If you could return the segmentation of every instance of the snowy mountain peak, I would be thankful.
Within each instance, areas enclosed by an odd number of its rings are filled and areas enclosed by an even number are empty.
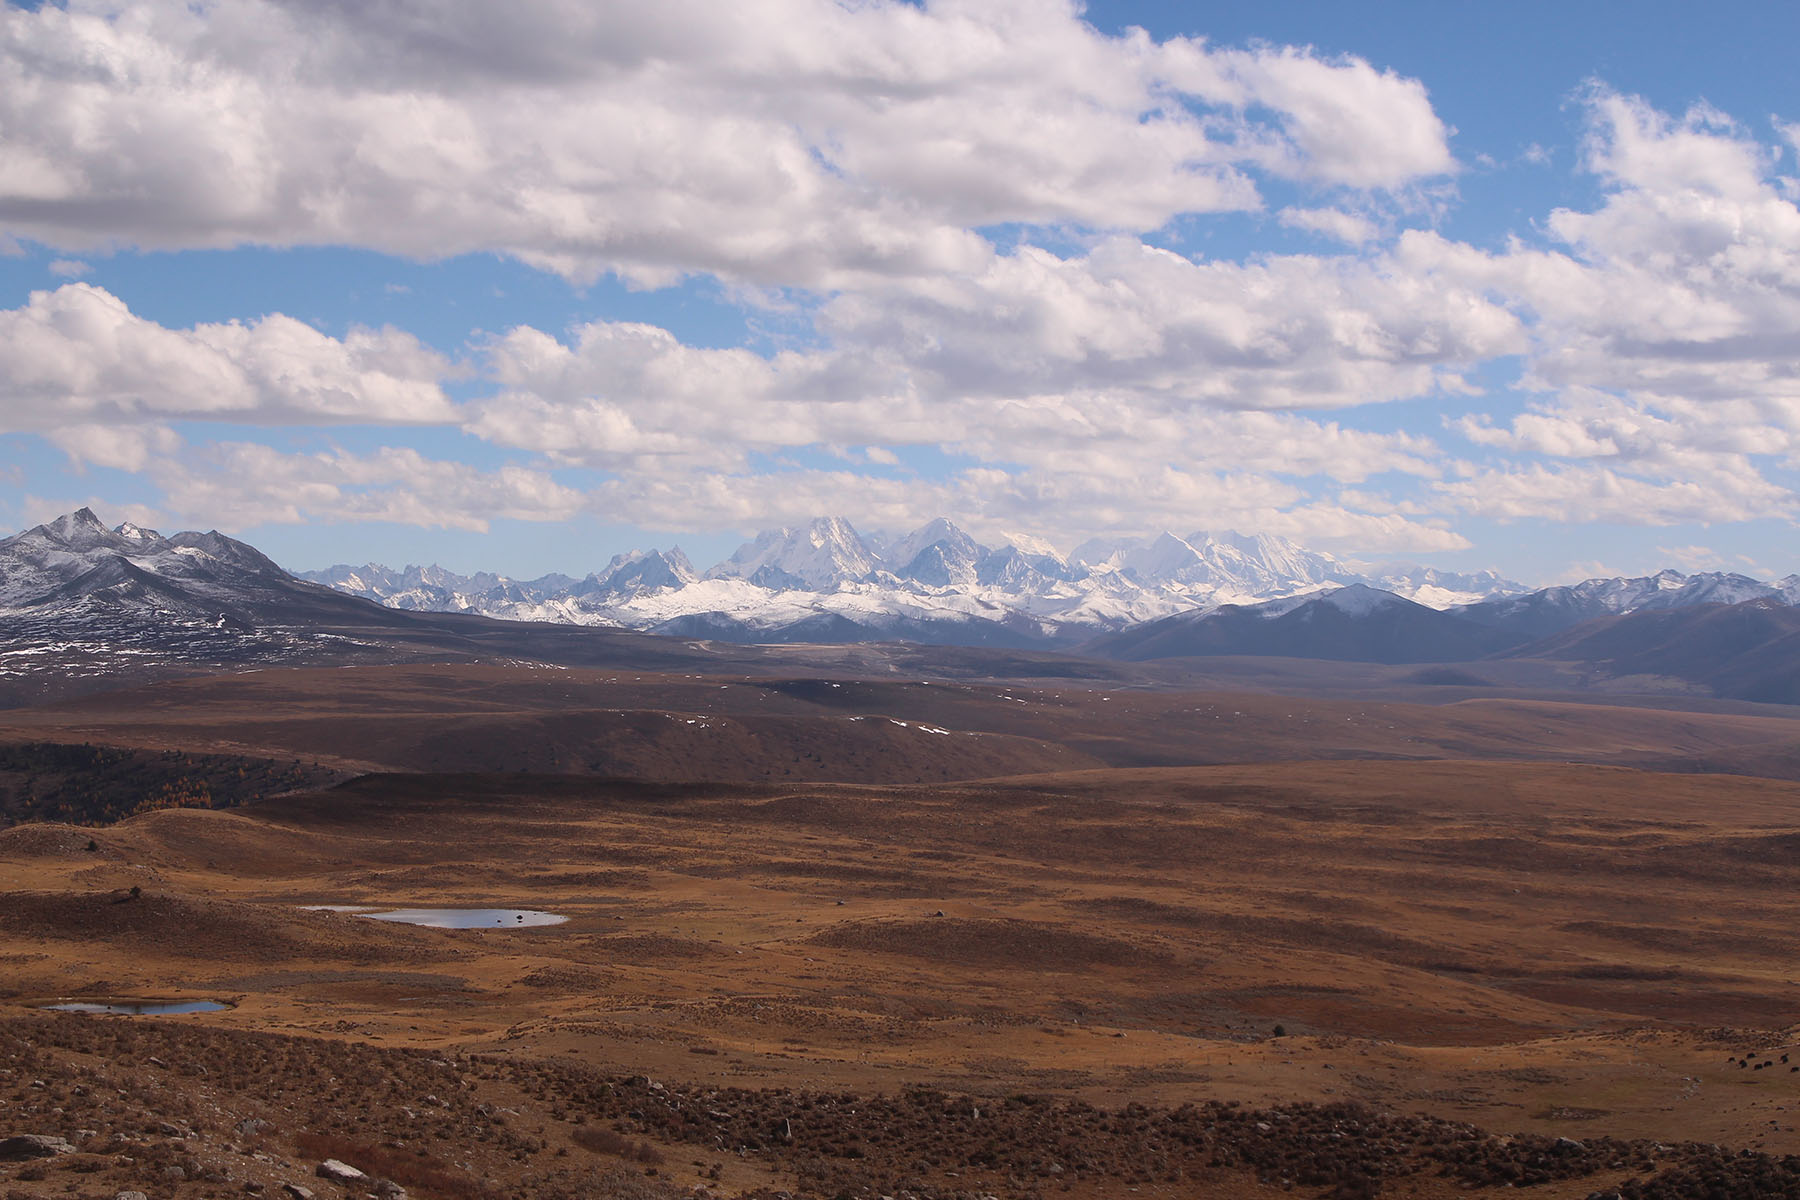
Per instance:
[[[1362,617],[1383,609],[1401,606],[1411,606],[1412,602],[1387,591],[1359,583],[1344,586],[1320,593],[1315,598],[1319,602],[1352,617]]]
[[[1175,578],[1181,573],[1203,563],[1202,556],[1185,540],[1165,530],[1153,537],[1136,538],[1092,539],[1077,546],[1069,560],[1094,570],[1125,574],[1141,584],[1151,584]]]
[[[1097,571],[1116,571],[1141,587],[1205,589],[1216,603],[1252,602],[1258,599],[1313,590],[1323,584],[1356,582],[1362,578],[1331,556],[1308,551],[1283,538],[1270,535],[1244,535],[1233,532],[1198,531],[1185,538],[1166,532],[1149,539],[1096,539],[1080,545],[1070,559]]]
[[[44,539],[70,549],[79,550],[104,544],[116,536],[89,508],[84,507],[74,512],[63,515],[48,523],[38,526],[21,536],[36,534]]]
[[[1193,544],[1164,530],[1144,545],[1126,551],[1118,557],[1119,566],[1142,582],[1151,583],[1180,578],[1195,567],[1202,566],[1205,561]]]
[[[604,569],[591,578],[595,586],[589,590],[617,595],[631,594],[647,590],[675,589],[684,587],[697,581],[699,577],[684,553],[677,547],[668,551],[636,550],[615,556]]]
[[[827,592],[866,578],[876,567],[875,559],[849,522],[840,517],[819,517],[800,530],[786,528],[766,531],[707,573],[707,579],[744,579],[778,588],[785,587]]]
[[[126,523],[110,529],[89,509],[84,508],[0,541],[0,614],[31,614],[34,618],[134,614],[165,622],[200,621],[213,625],[228,619],[243,627],[264,622],[277,614],[339,609],[348,601],[326,589],[292,578],[254,548],[218,533],[181,532],[169,537]]]
[[[1013,547],[1023,554],[1038,559],[1049,559],[1059,566],[1067,567],[1069,561],[1049,542],[1041,537],[1009,531],[1002,534],[1004,544],[1001,548]]]
[[[969,535],[946,518],[939,517],[886,548],[882,556],[883,564],[897,577],[934,587],[965,585],[974,581],[981,563],[987,554]]]

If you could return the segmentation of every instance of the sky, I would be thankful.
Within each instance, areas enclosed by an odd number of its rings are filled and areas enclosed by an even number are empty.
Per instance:
[[[943,514],[986,542],[1030,534],[1066,551],[1086,539],[1230,529],[1278,534],[1357,562],[1418,562],[1544,584],[1672,567],[1777,577],[1800,570],[1800,96],[1791,82],[1800,6],[1762,3],[1064,3],[1053,0],[663,0],[654,6],[550,0],[75,0],[0,6],[0,526],[16,530],[87,503],[108,521],[230,532],[295,570],[362,562],[581,576],[626,549],[679,544],[704,567],[759,530],[840,514],[862,529],[900,533]]]

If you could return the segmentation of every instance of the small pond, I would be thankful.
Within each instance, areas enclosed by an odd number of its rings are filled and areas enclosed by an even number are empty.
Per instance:
[[[55,1011],[92,1014],[138,1015],[159,1015],[216,1012],[228,1009],[232,1005],[210,1000],[140,1000],[115,998],[106,1000],[84,1001],[68,1000],[39,1006],[45,1009]]]
[[[570,920],[567,916],[539,910],[503,908],[406,908],[379,910],[366,906],[324,905],[310,907],[316,910],[343,912],[370,919],[448,929],[482,929],[535,927],[560,924]]]

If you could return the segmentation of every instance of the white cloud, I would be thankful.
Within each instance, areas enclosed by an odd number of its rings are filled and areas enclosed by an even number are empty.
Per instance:
[[[1492,254],[1421,232],[1403,234],[1395,257],[1403,270],[1432,272],[1485,292],[1520,315],[1530,335],[1524,386],[1542,394],[1526,411],[1500,426],[1477,413],[1451,425],[1472,442],[1515,458],[1440,491],[1463,510],[1506,519],[1603,520],[1652,525],[1797,517],[1796,496],[1767,472],[1771,458],[1794,464],[1800,451],[1800,243],[1800,209],[1771,176],[1775,155],[1718,112],[1701,106],[1675,119],[1637,99],[1597,89],[1588,97],[1591,125],[1584,155],[1608,189],[1594,211],[1557,210],[1546,225],[1563,250],[1510,247]]]
[[[1658,546],[1657,552],[1663,560],[1689,571],[1710,571],[1726,569],[1734,565],[1732,559],[1712,548],[1698,545],[1681,546]]]
[[[1655,480],[1592,465],[1548,466],[1541,464],[1482,472],[1470,478],[1432,485],[1445,502],[1457,510],[1505,522],[1528,519],[1574,524],[1601,522],[1636,525],[1710,524],[1771,518],[1794,520],[1800,511],[1795,494],[1765,478],[1746,463],[1722,466],[1700,477]]]
[[[60,427],[47,432],[47,438],[66,453],[78,471],[90,465],[135,472],[143,470],[154,458],[174,453],[182,447],[182,439],[165,425],[84,424]]]
[[[1008,471],[977,467],[942,480],[876,478],[851,471],[800,470],[756,475],[636,475],[603,483],[591,493],[595,510],[644,528],[680,532],[693,528],[734,529],[747,533],[778,524],[797,524],[821,513],[842,514],[862,528],[911,528],[949,512],[975,536],[1001,540],[1018,528],[1051,532],[1066,549],[1092,535],[1204,526],[1253,528],[1292,536],[1314,545],[1355,545],[1376,552],[1441,551],[1467,548],[1468,540],[1439,523],[1414,521],[1393,513],[1360,513],[1328,501],[1310,502],[1303,492],[1269,477],[1246,472],[1192,472],[1163,467],[1121,477],[1097,470]]]
[[[51,274],[64,278],[79,278],[90,273],[92,268],[88,263],[79,260],[67,259],[55,259],[47,264],[47,269]]]
[[[895,284],[837,297],[822,312],[821,325],[838,343],[887,348],[905,358],[932,392],[1022,396],[1127,388],[1173,405],[1202,404],[1222,408],[1329,408],[1426,395],[1436,390],[1440,371],[1526,348],[1525,330],[1517,317],[1478,288],[1431,270],[1401,270],[1392,262],[1346,257],[1284,256],[1244,264],[1194,261],[1131,239],[1116,238],[1072,259],[1029,246],[996,258],[980,273],[915,284]]]
[[[1287,48],[1223,52],[1231,78],[1241,86],[1246,102],[1266,105],[1281,114],[1280,123],[1288,138],[1275,146],[1295,177],[1362,188],[1394,187],[1421,177],[1451,173],[1456,169],[1446,143],[1446,129],[1433,113],[1423,84],[1353,58],[1321,59],[1309,51]]]
[[[907,361],[908,340],[856,331],[841,348],[764,357],[742,350],[686,347],[664,329],[600,321],[581,327],[567,343],[531,328],[515,328],[489,346],[487,369],[505,391],[471,405],[466,430],[494,443],[610,470],[737,469],[754,453],[770,455],[805,446],[920,445],[944,447],[984,461],[1059,468],[1069,458],[1114,462],[1123,478],[1148,464],[1212,470],[1224,465],[1356,482],[1387,470],[1434,476],[1437,449],[1427,438],[1357,431],[1291,414],[1256,413],[1253,382],[1263,370],[1286,383],[1295,369],[1286,361],[1239,367],[1239,394],[1198,406],[1162,392],[1177,364],[1159,355],[1146,364],[1108,364],[1119,385],[1081,389],[1074,370],[1052,391],[1056,378],[1039,360],[1059,333],[1025,330],[1010,347],[1000,336],[984,341],[978,331],[952,335],[955,317],[941,315],[928,340],[935,351],[956,336],[989,346],[993,357],[972,369]],[[1320,378],[1337,367],[1338,346],[1305,347]],[[1403,378],[1428,389],[1434,378],[1431,363],[1399,365]],[[1189,354],[1185,368],[1195,376],[1232,365]],[[1316,294],[1269,292],[1296,311],[1314,302]],[[1372,315],[1328,313],[1321,320],[1374,326]],[[1005,375],[1004,353],[1027,365],[1024,379]],[[1097,331],[1100,320],[1059,325]],[[1314,401],[1371,398],[1350,393]]]
[[[0,314],[0,428],[40,431],[79,463],[145,472],[180,513],[244,512],[260,520],[395,520],[476,529],[495,514],[552,521],[589,508],[651,529],[746,529],[838,510],[874,527],[902,527],[948,511],[995,535],[1017,527],[1085,534],[1238,524],[1366,554],[1466,546],[1448,517],[1665,525],[1796,517],[1795,496],[1769,468],[1800,455],[1800,215],[1768,149],[1711,109],[1670,117],[1633,98],[1594,90],[1584,160],[1602,187],[1590,210],[1549,213],[1536,240],[1483,249],[1417,228],[1379,244],[1375,200],[1331,191],[1329,207],[1283,209],[1278,220],[1360,247],[1352,252],[1196,261],[1129,235],[1182,211],[1261,204],[1252,180],[1271,170],[1326,187],[1401,186],[1451,167],[1422,89],[1356,62],[1097,34],[1060,6],[989,3],[841,7],[782,0],[730,10],[683,42],[626,10],[525,4],[498,25],[486,6],[369,7],[364,40],[348,36],[350,5],[226,2],[208,10],[133,5],[115,22],[76,12],[0,10],[0,66],[32,58],[36,92],[0,77],[0,142],[0,224],[40,236],[177,245],[339,240],[428,255],[487,245],[579,276],[615,266],[644,279],[715,270],[732,298],[795,282],[836,291],[777,292],[807,349],[770,353],[692,346],[655,325],[600,320],[560,334],[520,326],[469,351],[486,395],[454,405],[442,383],[460,369],[403,332],[359,330],[335,339],[284,315],[177,330],[144,320],[103,289],[72,283]],[[170,429],[201,422],[423,424],[457,429],[530,457],[526,465],[482,470],[403,449],[294,455],[244,443],[188,449]],[[1104,227],[1100,233],[997,251],[971,229],[996,218]],[[42,118],[73,138],[75,111],[92,143],[32,166],[39,127],[15,118],[53,93],[73,107]],[[1483,366],[1516,355],[1532,402],[1504,419],[1482,411]],[[1439,400],[1469,462],[1375,406]],[[922,446],[975,464],[943,479],[885,471]],[[121,148],[116,127],[128,91],[168,141]],[[1325,148],[1373,139],[1386,123],[1411,131],[1359,158]],[[844,470],[777,469],[809,449],[839,456]],[[584,493],[552,474],[574,465],[611,474]],[[241,105],[213,126],[181,116],[234,97]],[[84,75],[66,61],[73,45],[95,52]],[[542,80],[571,103],[547,115]]]
[[[24,308],[0,310],[0,430],[43,430],[101,423],[194,418],[263,423],[436,423],[452,419],[453,409],[437,382],[451,371],[448,363],[409,335],[395,330],[355,330],[337,340],[279,313],[246,323],[201,324],[187,330],[170,329],[134,315],[120,299],[98,287],[76,283],[47,292],[33,292]]]
[[[1365,217],[1335,209],[1307,209],[1290,207],[1282,210],[1277,217],[1282,225],[1319,234],[1351,246],[1360,246],[1376,238],[1380,231],[1374,222]]]
[[[1697,401],[1764,397],[1788,403],[1800,397],[1800,344],[1791,334],[1800,324],[1800,210],[1770,179],[1771,155],[1709,109],[1698,109],[1675,121],[1637,99],[1599,92],[1590,100],[1593,126],[1587,146],[1588,165],[1610,186],[1604,201],[1594,212],[1555,211],[1546,226],[1568,253],[1515,246],[1495,255],[1415,230],[1402,236],[1398,256],[1402,270],[1432,271],[1494,295],[1532,320],[1533,345],[1528,384],[1550,391],[1596,388]]]
[[[493,519],[552,521],[568,519],[584,509],[584,497],[540,470],[511,466],[486,471],[464,463],[429,459],[410,448],[387,447],[362,455],[341,451],[292,454],[257,443],[218,443],[194,454],[153,464],[148,472],[163,489],[165,507],[180,516],[204,520],[228,513],[234,528],[269,523],[380,521],[427,527],[486,531]]]
[[[1325,59],[1296,48],[1216,49],[1199,40],[1100,35],[1067,0],[945,0],[920,7],[892,0],[846,5],[824,0],[679,1],[656,8],[519,0],[499,15],[487,0],[416,4],[72,0],[68,7],[0,8],[0,229],[62,247],[352,244],[422,258],[493,249],[581,280],[612,269],[647,284],[698,271],[763,284],[837,287],[864,279],[978,270],[990,249],[971,229],[1009,221],[1148,231],[1181,214],[1259,208],[1256,171],[1335,188],[1402,189],[1454,170],[1443,127],[1420,84],[1352,58]]]

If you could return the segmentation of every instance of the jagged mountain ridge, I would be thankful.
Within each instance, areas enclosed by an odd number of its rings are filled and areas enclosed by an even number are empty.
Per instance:
[[[254,548],[216,532],[182,532],[169,537],[128,523],[109,529],[90,509],[84,508],[0,541],[0,616],[133,615],[158,618],[171,623],[197,622],[246,627],[269,624],[303,624],[353,609],[366,616],[362,606],[339,591],[291,575]]]
[[[1636,679],[1644,690],[1697,687],[1716,697],[1780,704],[1800,704],[1800,579],[1792,576],[1772,584],[1723,573],[1688,576],[1667,572],[1635,579],[1591,580],[1571,588],[1550,588],[1508,599],[1436,610],[1366,585],[1350,585],[1248,606],[1228,605],[1171,616],[1097,638],[1081,648],[1086,654],[1130,662],[1232,655],[1377,663],[1393,665],[1532,659],[1580,665],[1595,679]],[[1479,676],[1457,674],[1453,681],[1485,686]]]
[[[1649,576],[1601,578],[1473,603],[1460,610],[1473,620],[1544,638],[1590,620],[1639,612],[1689,608],[1704,604],[1735,605],[1757,600],[1769,600],[1786,607],[1800,604],[1800,573],[1770,583],[1733,573],[1714,572],[1685,575],[1670,569]]]
[[[752,649],[733,655],[623,630],[499,621],[467,613],[401,611],[293,576],[247,544],[215,532],[163,535],[127,523],[109,529],[91,510],[82,509],[0,541],[0,705],[96,691],[125,680],[140,682],[202,672],[272,666],[325,666],[457,661],[552,663],[573,666],[628,664],[639,670],[755,662]],[[445,580],[424,571],[400,579],[422,588],[441,587]]]
[[[1213,609],[1169,617],[1097,639],[1086,647],[1089,653],[1129,661],[1221,655],[1272,656],[1395,664],[1469,661],[1518,644],[1522,639],[1508,631],[1476,622],[1454,611],[1440,611],[1365,584],[1353,584],[1254,605],[1223,605]]]
[[[1161,537],[1085,547],[1068,558],[1026,539],[991,550],[944,520],[903,538],[848,541],[843,523],[774,532],[703,575],[678,550],[627,552],[584,580],[559,575],[522,583],[496,575],[474,577],[489,604],[566,610],[558,623],[499,620],[454,608],[471,579],[433,568],[332,570],[338,588],[378,589],[427,611],[402,611],[291,576],[254,548],[215,532],[162,535],[128,524],[109,529],[85,508],[0,542],[0,685],[31,677],[40,683],[252,664],[438,660],[444,657],[579,664],[720,661],[721,642],[892,642],[1043,650],[1084,630],[1081,653],[1132,661],[1194,656],[1251,655],[1394,663],[1528,657],[1591,664],[1601,677],[1668,677],[1738,698],[1800,703],[1800,576],[1769,583],[1725,573],[1596,580],[1438,610],[1365,582],[1316,587],[1258,603],[1193,606],[1160,619],[1120,622],[1109,635],[1066,616],[1084,609],[1107,620],[1135,604],[1168,603],[1216,585],[1206,569],[1209,554],[1244,576],[1259,571],[1293,586],[1305,574],[1348,573],[1327,556],[1268,553],[1250,539]],[[601,624],[594,614],[626,606],[660,638]],[[1465,582],[1421,567],[1412,576],[1424,588]],[[533,588],[556,590],[548,607]]]
[[[562,575],[517,582],[490,575],[458,577],[436,568],[335,567],[303,576],[393,606],[622,627],[669,634],[744,641],[852,640],[878,638],[1018,646],[1071,644],[1175,613],[1299,594],[1330,585],[1367,584],[1388,587],[1436,606],[1526,590],[1494,574],[1458,575],[1411,567],[1367,577],[1334,558],[1270,535],[1199,531],[1188,535],[1090,540],[1065,557],[1038,539],[1021,537],[987,547],[942,516],[901,537],[862,536],[842,517],[823,517],[804,526],[765,531],[706,572],[697,572],[680,551],[633,551],[577,583]]]

